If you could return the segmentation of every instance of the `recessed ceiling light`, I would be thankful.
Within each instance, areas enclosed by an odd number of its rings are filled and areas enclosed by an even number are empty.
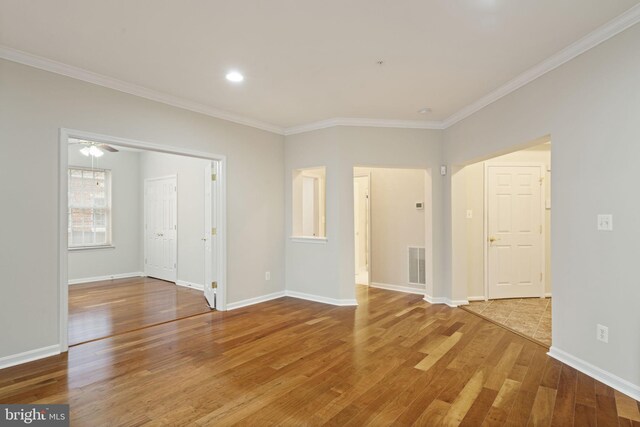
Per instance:
[[[418,109],[418,113],[422,114],[426,114],[431,112],[432,111],[431,108],[425,107],[423,108],[419,110]]]
[[[226,79],[232,82],[242,82],[244,79],[243,75],[240,73],[236,71],[232,71],[226,74]]]

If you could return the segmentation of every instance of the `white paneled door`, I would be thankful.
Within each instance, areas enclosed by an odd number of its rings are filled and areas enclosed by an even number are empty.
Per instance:
[[[144,198],[145,208],[145,222],[144,226],[145,240],[145,274],[150,277],[175,282],[177,274],[177,177],[172,176],[162,178],[145,180]]]
[[[532,297],[540,297],[544,295],[543,286],[543,242],[542,167],[538,165],[527,166],[495,165],[488,165],[486,170],[487,176],[487,269],[488,295],[489,299]]]

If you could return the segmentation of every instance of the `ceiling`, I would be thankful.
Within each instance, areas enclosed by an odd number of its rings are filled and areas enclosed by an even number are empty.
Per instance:
[[[640,0],[325,0],[319,1],[297,0],[170,1],[146,0],[0,0],[0,44],[5,46],[147,88],[179,99],[284,128],[339,117],[438,122],[446,119],[636,5]],[[228,83],[224,75],[233,68],[246,76],[242,84]],[[424,106],[433,110],[427,114],[417,113]]]

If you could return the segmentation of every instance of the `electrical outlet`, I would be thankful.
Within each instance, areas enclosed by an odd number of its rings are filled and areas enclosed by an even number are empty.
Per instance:
[[[597,338],[598,340],[603,342],[608,343],[608,327],[604,326],[600,324],[597,324]]]
[[[613,229],[613,222],[612,215],[608,214],[599,214],[597,217],[597,227],[598,231],[612,231]]]
[[[265,280],[269,281],[271,278],[271,276],[270,271],[266,271],[268,272],[265,272]]]
[[[469,208],[466,212],[466,218],[468,219],[472,219],[473,217],[473,211],[470,209]]]

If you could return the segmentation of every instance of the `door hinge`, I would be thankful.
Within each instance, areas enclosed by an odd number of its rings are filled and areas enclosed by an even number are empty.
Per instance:
[[[145,258],[144,263],[147,264],[147,258]]]
[[[217,281],[213,281],[211,284],[211,288],[213,289],[217,289]]]
[[[539,233],[542,234],[542,225],[540,225],[539,228]]]
[[[540,281],[544,280],[543,279],[543,274],[541,271],[540,276]]]
[[[217,235],[217,227],[216,229],[215,227],[211,229],[211,235],[213,236]]]
[[[217,181],[217,175],[216,173],[212,173],[211,176],[211,180],[213,181]]]

